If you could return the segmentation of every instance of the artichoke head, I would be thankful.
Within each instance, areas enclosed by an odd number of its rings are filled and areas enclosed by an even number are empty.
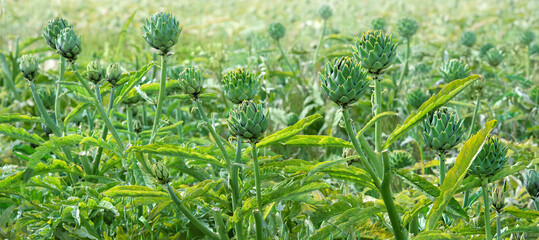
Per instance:
[[[495,211],[501,212],[502,210],[505,206],[504,197],[503,186],[495,186],[495,187],[492,192],[491,203],[491,205],[497,210]]]
[[[170,176],[169,171],[165,164],[164,163],[159,161],[160,162],[156,162],[152,167],[152,172],[155,178],[162,184],[167,184],[169,181],[170,183]]]
[[[147,18],[145,24],[142,28],[142,33],[144,38],[149,44],[153,48],[159,51],[159,55],[166,55],[170,51],[171,47],[177,43],[179,37],[182,30],[182,27],[179,26],[179,22],[174,15],[168,13],[158,12]]]
[[[57,17],[54,18],[48,21],[47,25],[43,27],[43,36],[46,42],[51,48],[56,50],[57,48],[57,38],[61,31],[62,30],[66,28],[71,28],[71,27],[65,19]]]
[[[75,61],[82,50],[80,37],[76,35],[76,34],[72,27],[68,27],[61,30],[58,36],[56,44],[56,49],[59,54],[70,62]]]
[[[193,99],[197,99],[198,97],[201,93],[203,89],[203,77],[199,69],[193,68],[195,67],[191,67],[183,70],[179,75],[179,80],[180,86],[184,94],[186,94],[190,95]]]
[[[496,137],[488,136],[481,150],[476,157],[469,169],[470,174],[475,175],[481,177],[486,177],[494,175],[497,172],[504,167],[507,162],[507,147]]]
[[[411,37],[417,32],[418,28],[418,23],[416,20],[409,18],[402,18],[402,19],[398,21],[397,25],[398,31],[401,36],[405,38],[409,38]]]
[[[345,107],[356,102],[359,98],[363,96],[369,85],[367,78],[367,72],[362,68],[360,63],[356,60],[348,57],[343,57],[339,58],[335,58],[333,61],[327,63],[323,72],[318,75],[322,83],[321,86],[325,94],[328,95],[329,99],[342,107]]]
[[[486,57],[486,53],[491,49],[495,47],[493,44],[489,43],[486,43],[482,45],[479,49],[479,55],[481,58],[485,58]]]
[[[408,152],[404,151],[394,151],[390,156],[390,164],[393,169],[399,169],[411,166],[415,163],[415,160]]]
[[[452,59],[441,66],[439,70],[440,73],[443,77],[444,81],[448,83],[458,79],[463,79],[469,76],[470,72],[465,63],[456,59]]]
[[[230,111],[228,122],[228,126],[231,132],[235,135],[256,142],[259,138],[263,136],[268,127],[269,119],[268,111],[264,112],[263,105],[259,103],[257,104],[252,101],[245,101],[240,104],[236,105],[234,109]]]
[[[529,170],[526,176],[525,183],[526,189],[527,191],[533,199],[537,200],[535,201],[539,200],[539,173],[535,170]]]
[[[121,68],[118,63],[114,63],[110,65],[107,68],[106,74],[107,80],[111,85],[115,87],[117,84],[123,72]]]
[[[494,67],[496,67],[501,64],[503,60],[503,56],[501,52],[498,50],[494,48],[492,48],[486,52],[486,57],[488,64]]]
[[[333,12],[332,8],[328,5],[324,5],[320,7],[318,11],[320,17],[325,20],[329,19],[333,14]]]
[[[86,71],[87,76],[90,80],[92,82],[95,84],[97,84],[101,81],[105,74],[103,69],[100,63],[101,62],[97,60],[89,63],[87,67],[87,73]]]
[[[396,57],[398,44],[393,42],[391,35],[386,35],[380,30],[371,30],[362,34],[361,38],[356,38],[352,47],[354,58],[361,62],[362,66],[372,74],[379,75],[385,72],[393,62]]]
[[[424,102],[428,100],[428,98],[427,94],[424,93],[426,92],[418,88],[411,91],[407,97],[408,104],[410,104],[413,108],[418,109]]]
[[[253,100],[257,93],[259,89],[259,81],[255,74],[250,71],[243,68],[237,68],[239,69],[232,70],[226,73],[223,78],[222,83],[223,92],[228,99],[234,103],[237,104],[247,100]]]
[[[284,37],[286,30],[284,26],[280,23],[276,22],[269,25],[268,30],[270,37],[277,41]]]
[[[521,43],[522,44],[526,46],[530,45],[533,42],[535,38],[535,33],[534,35],[533,31],[528,30],[523,32],[522,32],[519,39]]]
[[[21,57],[19,61],[19,68],[23,74],[23,75],[27,80],[31,81],[35,80],[34,79],[37,75],[39,68],[39,62],[37,56],[35,55],[26,54]]]
[[[428,114],[422,122],[423,131],[422,132],[423,139],[427,146],[434,150],[443,151],[451,149],[459,143],[463,138],[465,129],[463,126],[463,120],[458,120],[455,113],[446,108],[437,109],[433,114]]]
[[[469,31],[466,31],[462,33],[460,40],[463,45],[467,47],[472,47],[476,42],[476,36],[473,32]]]

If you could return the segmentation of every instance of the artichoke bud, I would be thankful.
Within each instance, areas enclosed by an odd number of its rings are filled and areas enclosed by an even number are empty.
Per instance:
[[[533,31],[528,30],[523,32],[522,32],[519,39],[521,43],[522,44],[526,46],[530,45],[533,42],[535,38],[535,33],[534,35]]]
[[[492,192],[492,198],[491,196],[492,203],[491,201],[492,206],[496,209],[497,212],[501,212],[501,211],[505,206],[504,200],[503,187],[501,186],[495,186],[494,190]]]
[[[463,125],[464,120],[459,120],[454,112],[446,108],[437,109],[433,114],[428,114],[422,122],[422,136],[427,146],[434,150],[443,151],[449,150],[458,144],[463,138],[465,129]]]
[[[472,47],[476,42],[476,36],[473,32],[469,31],[466,31],[462,33],[460,40],[463,45],[467,47]]]
[[[47,26],[43,26],[43,36],[46,42],[51,48],[56,50],[57,49],[56,44],[57,46],[57,38],[61,31],[65,28],[69,28],[71,27],[65,19],[57,17],[54,18],[48,21]]]
[[[286,30],[284,26],[280,23],[276,22],[269,25],[268,30],[270,37],[277,41],[284,37]]]
[[[372,29],[374,30],[378,30],[385,31],[386,29],[387,24],[384,18],[378,17],[373,19],[370,24]]]
[[[112,64],[107,67],[107,75],[106,73],[107,81],[114,87],[116,86],[123,72],[120,66],[116,63]]]
[[[465,63],[456,59],[452,59],[441,66],[439,70],[440,73],[443,77],[444,81],[448,83],[458,79],[463,79],[467,77],[468,77],[470,72]]]
[[[501,64],[503,60],[503,56],[501,52],[498,50],[494,48],[491,49],[486,52],[486,57],[488,64],[494,67],[496,67]]]
[[[535,201],[539,201],[539,173],[535,170],[529,170],[526,176],[525,183],[526,190]]]
[[[195,67],[191,67],[183,70],[179,75],[179,80],[180,86],[184,94],[186,94],[190,95],[193,99],[197,99],[198,97],[201,93],[203,89],[203,77],[199,69],[193,68]]]
[[[239,68],[228,72],[223,76],[222,85],[223,91],[226,97],[231,101],[236,104],[240,104],[244,101],[253,100],[257,93],[259,89],[259,81],[255,74],[250,71],[243,68]]]
[[[87,67],[87,76],[94,84],[98,84],[104,76],[104,72],[100,63],[101,62],[97,60],[89,63]]]
[[[82,49],[81,46],[81,41],[79,35],[78,37],[72,27],[68,27],[61,30],[57,38],[56,49],[59,54],[70,62],[72,62],[76,60]]]
[[[486,43],[482,45],[479,49],[479,56],[482,58],[486,57],[486,53],[491,49],[495,47],[493,44],[490,43]]]
[[[386,35],[380,30],[370,30],[362,34],[361,38],[356,38],[352,47],[354,58],[361,62],[363,68],[367,69],[372,74],[379,75],[385,72],[393,62],[396,57],[398,44],[393,42],[391,35]]]
[[[162,184],[166,184],[170,182],[170,178],[169,171],[165,164],[162,162],[156,162],[152,167],[152,171],[155,178]]]
[[[415,160],[408,152],[404,151],[394,151],[390,156],[390,164],[393,169],[399,169],[411,166],[415,163]]]
[[[424,102],[428,100],[428,97],[423,90],[419,89],[414,89],[407,97],[408,104],[412,106],[413,108],[418,109]]]
[[[360,63],[356,60],[348,57],[343,57],[339,58],[335,58],[333,61],[326,63],[323,73],[318,74],[322,83],[321,86],[324,93],[328,96],[330,100],[342,107],[346,107],[351,104],[355,103],[359,98],[363,96],[369,86],[367,79],[367,72],[362,68]]]
[[[324,5],[320,7],[318,11],[320,17],[325,20],[329,19],[333,14],[333,12],[332,8],[328,5]]]
[[[240,105],[236,105],[234,109],[230,111],[228,121],[228,126],[230,130],[235,136],[239,136],[243,138],[248,139],[255,142],[261,137],[268,128],[269,118],[268,111],[264,112],[263,106],[259,103],[257,104],[252,101],[243,101]]]
[[[417,31],[418,27],[418,24],[416,20],[409,18],[402,18],[397,24],[398,31],[401,36],[405,38],[409,38],[413,36]]]
[[[133,128],[134,132],[138,134],[142,132],[143,128],[141,121],[137,120],[136,119],[133,123]]]
[[[287,126],[291,126],[295,124],[299,121],[299,117],[298,114],[294,113],[290,113],[290,115],[289,113],[286,120],[287,122]]]
[[[481,150],[476,157],[469,169],[471,175],[475,175],[481,177],[486,177],[494,175],[497,172],[504,167],[507,162],[507,147],[496,137],[488,136]]]
[[[166,55],[170,51],[171,47],[177,43],[180,34],[183,28],[179,26],[179,21],[175,17],[175,16],[169,13],[158,12],[154,14],[150,17],[146,19],[146,23],[142,28],[142,33],[144,38],[149,44],[153,48],[159,51],[159,55]]]
[[[532,46],[531,44],[529,51],[530,55],[532,55],[539,54],[539,45],[535,44],[533,44]]]
[[[37,76],[39,68],[39,63],[38,59],[36,55],[32,55],[28,54],[27,55],[23,55],[20,59],[19,66],[19,68],[23,74],[24,78],[25,78],[30,81],[33,81],[36,76]]]

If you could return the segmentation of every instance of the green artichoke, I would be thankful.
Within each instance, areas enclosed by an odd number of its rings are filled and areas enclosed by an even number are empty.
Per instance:
[[[504,167],[507,161],[507,147],[496,137],[488,136],[486,141],[483,146],[483,147],[476,157],[469,169],[470,174],[475,175],[481,177],[486,177],[494,175],[498,171]]]
[[[228,99],[234,103],[237,104],[247,100],[253,100],[257,93],[259,89],[259,81],[256,75],[250,71],[243,68],[237,68],[236,70],[232,70],[226,73],[223,78],[222,83],[223,92]]]
[[[243,101],[240,105],[236,105],[234,109],[230,111],[228,122],[228,126],[231,132],[235,135],[256,142],[264,133],[268,127],[268,122],[269,118],[268,111],[264,112],[262,104],[257,104],[252,101]]]
[[[390,156],[390,162],[391,168],[395,169],[399,169],[411,166],[415,163],[415,160],[408,152],[404,151],[394,151]]]
[[[333,14],[333,12],[332,8],[328,5],[324,5],[320,7],[318,11],[320,17],[325,20],[329,19]]]
[[[462,33],[460,40],[463,45],[467,47],[472,47],[476,42],[476,36],[473,32],[469,31],[466,31]]]
[[[504,197],[503,186],[496,186],[492,192],[491,203],[491,204],[497,212],[501,212],[502,210],[505,206]]]
[[[21,57],[19,61],[19,68],[23,74],[24,78],[25,78],[30,81],[33,81],[36,76],[37,76],[39,68],[39,61],[36,55],[34,55],[26,54]]]
[[[529,50],[529,54],[532,55],[539,54],[539,46],[538,44],[534,44],[530,46]]]
[[[397,24],[398,31],[401,36],[405,38],[409,38],[413,36],[417,31],[418,27],[418,24],[416,20],[409,18],[403,18],[399,20]]]
[[[522,32],[519,39],[521,43],[522,44],[526,46],[530,45],[533,42],[535,38],[535,33],[534,35],[533,31],[528,30],[523,32]]]
[[[284,26],[280,23],[276,22],[269,25],[268,32],[271,38],[278,41],[279,40],[284,37],[286,30]]]
[[[121,68],[118,63],[113,63],[107,67],[107,75],[106,73],[107,80],[113,87],[117,86],[117,84],[123,72]]]
[[[169,171],[165,164],[164,163],[159,161],[160,162],[156,162],[152,167],[152,172],[155,178],[162,184],[166,184],[170,182],[170,176]]]
[[[182,30],[182,27],[179,26],[179,21],[175,17],[175,16],[169,13],[158,12],[154,14],[150,17],[146,19],[146,23],[142,28],[143,37],[149,44],[153,48],[159,51],[159,55],[166,55],[170,51],[171,47],[177,43],[179,37]]]
[[[424,102],[428,100],[428,98],[427,94],[424,93],[426,92],[418,88],[413,90],[412,90],[407,97],[408,104],[410,104],[413,108],[418,109]]]
[[[87,73],[86,71],[87,76],[90,80],[92,82],[95,84],[97,84],[101,81],[105,74],[99,60],[90,62],[87,66]]]
[[[82,50],[80,37],[76,35],[75,31],[70,27],[61,30],[58,36],[56,46],[57,51],[61,56],[65,58],[70,62],[75,61]]]
[[[479,56],[482,58],[486,57],[486,53],[491,49],[495,47],[493,44],[489,43],[486,43],[482,45],[479,50]]]
[[[452,111],[446,108],[441,108],[432,113],[427,115],[425,119],[423,119],[422,124],[423,129],[422,134],[425,144],[433,150],[444,151],[451,149],[459,143],[463,139],[465,130],[462,120],[457,119],[456,114]]]
[[[143,128],[143,126],[140,120],[134,120],[133,125],[133,129],[135,133],[140,134],[142,132]]]
[[[61,31],[65,28],[71,28],[71,27],[65,19],[57,17],[54,18],[50,20],[49,19],[47,26],[43,26],[43,36],[46,42],[51,48],[56,50],[57,48],[57,38]]]
[[[300,119],[299,120],[299,115],[295,113],[291,113],[287,115],[287,120],[286,118],[287,126],[291,126],[297,123]]]
[[[486,57],[488,64],[494,67],[496,67],[501,64],[503,60],[503,56],[501,52],[498,50],[494,48],[493,48],[486,52]]]
[[[373,19],[370,24],[372,29],[374,30],[378,30],[385,31],[387,26],[386,22],[384,18],[378,17]]]
[[[361,62],[363,68],[367,69],[371,74],[378,75],[382,74],[392,63],[396,57],[398,44],[393,42],[391,35],[386,35],[380,30],[370,30],[362,34],[362,38],[356,38],[352,47],[354,58]]]
[[[323,73],[319,73],[319,77],[322,83],[321,85],[322,89],[329,99],[342,107],[346,107],[351,104],[355,103],[365,92],[369,86],[369,83],[366,78],[368,73],[362,68],[360,63],[354,59],[347,57],[342,57],[340,58],[335,58],[333,61],[326,63]]]
[[[529,170],[526,177],[525,181],[525,185],[526,189],[532,198],[533,199],[537,201],[538,199],[539,201],[539,173],[535,170]]]
[[[442,67],[438,70],[443,77],[444,81],[448,83],[458,79],[463,79],[469,76],[470,72],[465,63],[456,59],[452,59],[441,66]]]
[[[191,67],[183,70],[179,75],[179,80],[180,86],[184,94],[186,94],[190,95],[193,99],[197,99],[198,97],[201,93],[203,89],[203,77],[199,69],[193,68],[195,67]]]

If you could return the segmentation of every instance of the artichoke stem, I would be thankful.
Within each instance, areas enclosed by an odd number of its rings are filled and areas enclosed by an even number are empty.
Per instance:
[[[407,234],[405,233],[405,229],[402,225],[401,219],[398,213],[396,206],[394,202],[391,188],[392,174],[391,167],[389,163],[389,157],[387,151],[381,155],[384,165],[384,178],[381,184],[380,192],[388,213],[395,237],[395,239],[400,240],[407,240]]]
[[[64,129],[61,119],[60,106],[60,98],[59,100],[60,94],[60,88],[61,84],[64,80],[65,72],[65,66],[66,62],[64,57],[60,56],[60,64],[59,75],[59,79],[56,84],[55,101],[55,114],[57,127],[58,125],[63,133]]]
[[[227,240],[229,239],[226,233],[226,227],[223,220],[221,210],[218,208],[215,207],[212,209],[214,213],[214,218],[216,226],[217,226],[218,232],[219,235],[221,240]]]
[[[497,226],[497,230],[496,239],[499,240],[501,239],[501,214],[498,210],[497,212],[497,220],[496,218]]]
[[[241,199],[239,197],[240,193],[239,188],[239,170],[238,166],[234,165],[232,165],[232,170],[230,179],[230,183],[232,190],[232,198],[233,202],[232,203],[233,210],[235,213],[235,211],[241,203]],[[235,159],[235,163],[241,163],[242,149],[242,140],[241,136],[237,136],[237,147]],[[242,222],[238,222],[236,225],[236,236],[238,240],[242,240],[243,238],[242,234],[243,228]],[[241,220],[241,215],[240,217]],[[240,213],[241,214],[241,210]]]
[[[294,77],[296,77],[296,71],[294,67],[291,64],[282,48],[281,43],[280,45],[280,40],[276,40],[277,45],[279,50],[285,61],[288,67],[293,74]]]
[[[476,105],[474,111],[474,112],[468,134],[468,138],[472,136],[471,135],[473,131],[474,124],[477,117],[480,106],[480,95],[478,92],[477,96]]]
[[[255,178],[256,194],[257,204],[257,208],[253,213],[255,216],[255,220],[257,236],[257,239],[263,239],[262,234],[263,236],[263,219],[261,215],[261,213],[263,210],[261,195],[261,183],[259,166],[257,149],[256,145],[256,141],[251,140],[251,143],[254,172]]]
[[[492,239],[490,229],[490,208],[488,188],[488,179],[487,177],[483,177],[482,182],[483,199],[484,205],[484,213],[485,233],[485,239],[490,240]]]
[[[93,163],[93,172],[94,174],[98,174],[100,162],[101,160],[103,149],[102,147],[98,147],[98,152],[95,159]],[[111,88],[109,98],[108,112],[110,115],[113,105],[113,104],[115,97],[115,90],[114,86],[111,86]],[[101,138],[102,140],[106,140],[106,138],[108,134],[108,129],[105,124],[103,127]],[[100,88],[97,86],[96,84],[96,88]]]
[[[440,171],[439,182],[440,186],[442,185],[445,178],[446,172],[446,168],[445,163],[446,159],[445,155],[445,151],[441,150],[439,152],[440,161],[439,159],[439,173]]]
[[[374,113],[374,117],[382,112],[382,93],[381,80],[379,75],[374,75],[375,89],[375,109],[373,109]],[[380,155],[381,151],[381,140],[382,136],[381,123],[380,121],[376,121],[375,124],[375,150],[378,155]]]
[[[161,66],[160,85],[158,99],[157,107],[155,110],[155,116],[153,124],[152,131],[149,143],[151,144],[155,142],[155,140],[157,133],[157,129],[159,125],[161,118],[161,114],[164,100],[166,93],[166,82],[167,74],[166,70],[167,64],[166,55],[161,55]]]
[[[262,229],[263,221],[262,215],[258,209],[256,209],[252,211],[255,219],[256,231],[256,240],[263,240],[263,233]]]

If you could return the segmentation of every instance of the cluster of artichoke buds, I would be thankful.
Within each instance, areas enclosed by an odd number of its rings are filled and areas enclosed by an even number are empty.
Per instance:
[[[326,63],[324,73],[320,73],[319,77],[322,83],[321,86],[325,94],[328,95],[329,99],[342,107],[346,107],[351,104],[355,103],[359,98],[363,96],[369,85],[367,79],[366,80],[367,73],[361,66],[359,62],[354,59],[347,57],[343,57],[339,58],[336,58],[331,62]]]
[[[486,43],[482,45],[479,49],[479,56],[482,58],[486,58],[486,55],[489,50],[493,48],[495,48],[495,46],[491,43]]]
[[[285,28],[281,23],[276,22],[269,25],[268,30],[270,37],[277,41],[278,41],[285,36],[286,29]]]
[[[505,166],[507,162],[506,154],[508,149],[497,137],[488,136],[481,150],[476,157],[469,169],[470,174],[481,177],[482,178],[494,175],[497,172]]]
[[[251,101],[245,101],[240,104],[236,105],[234,109],[230,111],[228,121],[228,126],[231,132],[235,135],[249,140],[252,142],[256,142],[259,138],[263,136],[264,132],[268,129],[269,119],[268,111],[264,112],[262,104]]]
[[[101,81],[105,74],[103,69],[99,60],[98,60],[90,62],[87,66],[87,72],[86,72],[88,79],[92,82],[97,85]]]
[[[409,18],[402,18],[397,24],[398,31],[401,36],[405,38],[409,38],[413,36],[417,31],[418,27],[418,24],[416,20]]]
[[[446,108],[441,108],[432,114],[428,114],[426,118],[423,120],[422,125],[423,129],[422,134],[424,141],[432,150],[445,151],[450,149],[457,145],[463,138],[465,129],[463,126],[463,120],[458,120],[455,113]]]
[[[521,43],[522,44],[526,46],[530,45],[534,40],[535,39],[535,35],[532,30],[528,30],[523,32],[522,32],[519,39]]]
[[[201,93],[203,89],[203,77],[199,69],[193,68],[195,67],[191,67],[183,70],[179,75],[179,80],[180,86],[184,94],[188,94],[189,95],[194,99],[196,100]]]
[[[466,31],[462,33],[460,40],[463,45],[467,47],[472,47],[476,42],[476,36],[473,32],[469,31]]]
[[[451,59],[451,60],[447,62],[440,67],[439,71],[442,76],[444,80],[444,81],[448,83],[458,79],[463,79],[469,76],[470,72],[465,63],[459,60],[455,59]]]
[[[165,164],[162,162],[156,162],[152,167],[152,169],[151,169],[154,176],[161,184],[166,184],[170,182],[170,178],[169,171]]]
[[[393,42],[391,35],[386,35],[380,30],[370,30],[362,34],[361,38],[356,38],[352,47],[354,58],[361,62],[362,66],[374,75],[379,75],[385,72],[393,62],[397,55],[397,43]]]
[[[486,52],[486,59],[489,65],[493,66],[491,67],[496,67],[501,64],[503,60],[503,56],[501,52],[498,50],[494,48],[492,48]]]
[[[110,86],[116,87],[118,82],[120,78],[123,73],[123,71],[119,65],[120,64],[114,63],[107,67],[106,73],[107,81],[112,85]]]
[[[418,109],[424,102],[428,100],[428,97],[422,89],[417,88],[417,89],[412,90],[407,97],[408,104],[410,104],[413,108]]]
[[[250,71],[243,68],[239,68],[228,72],[223,76],[222,85],[223,91],[226,97],[235,104],[239,104],[245,101],[253,100],[257,93],[259,89],[259,79],[255,74]]]
[[[159,54],[166,55],[170,51],[171,47],[177,43],[179,36],[182,30],[177,19],[172,14],[168,13],[159,12],[154,14],[149,18],[146,19],[146,23],[142,28],[143,37],[150,45],[150,46],[159,51]]]
[[[58,36],[63,29],[68,28],[72,28],[65,19],[57,17],[50,20],[49,20],[47,25],[43,27],[43,36],[46,42],[51,48],[56,50],[57,48],[57,40]]]
[[[29,81],[33,81],[34,79],[37,75],[39,68],[39,63],[38,58],[34,55],[26,54],[28,55],[23,55],[20,59],[19,68],[23,74],[24,78],[25,78]]]
[[[415,163],[415,159],[408,152],[404,151],[395,151],[391,154],[390,159],[390,164],[393,169],[399,169],[407,167],[412,165]]]

